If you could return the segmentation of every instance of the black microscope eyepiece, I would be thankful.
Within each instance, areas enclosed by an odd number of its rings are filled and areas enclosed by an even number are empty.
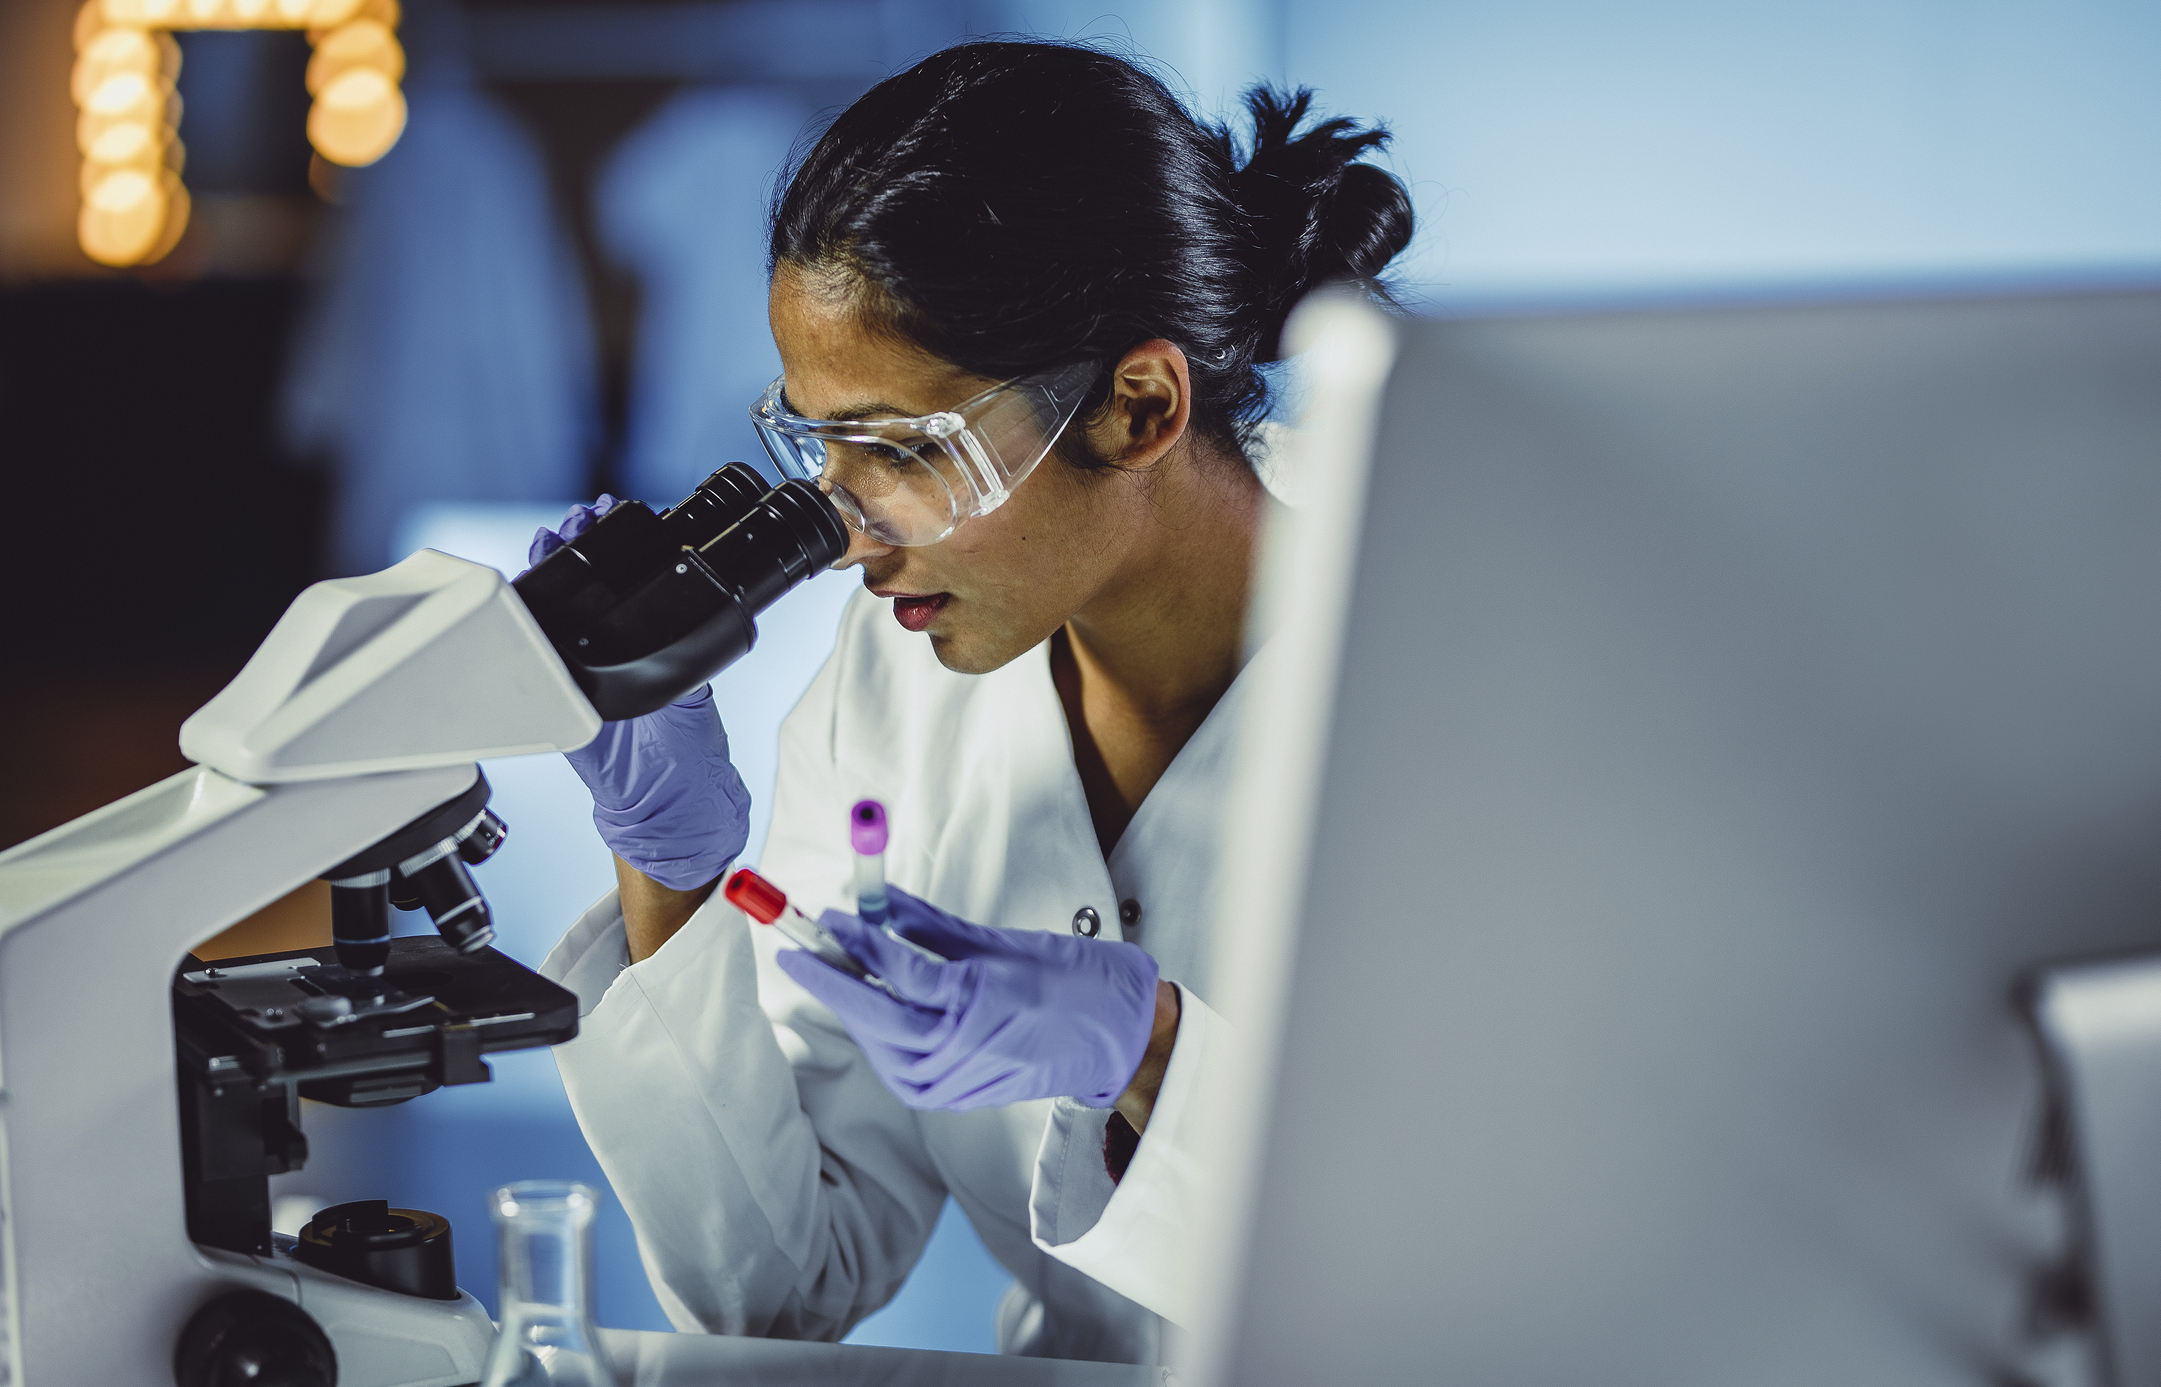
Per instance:
[[[515,581],[514,586],[580,687],[604,720],[621,720],[655,710],[695,688],[749,651],[756,640],[755,617],[796,584],[832,565],[847,551],[848,531],[839,513],[813,483],[795,479],[770,488],[745,464],[731,462],[663,516],[636,502],[620,504]]]

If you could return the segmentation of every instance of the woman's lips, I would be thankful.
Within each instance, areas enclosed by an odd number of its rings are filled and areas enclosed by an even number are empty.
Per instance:
[[[880,596],[892,596],[894,616],[903,627],[912,632],[923,632],[950,599],[950,594],[942,593],[920,596],[904,594],[880,594]]]

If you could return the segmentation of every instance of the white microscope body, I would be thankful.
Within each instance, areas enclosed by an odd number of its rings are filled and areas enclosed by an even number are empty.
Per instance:
[[[271,1233],[267,1178],[305,1162],[299,1096],[362,1108],[405,1101],[441,1084],[485,1081],[484,1053],[565,1041],[577,1032],[575,997],[493,950],[488,907],[466,870],[501,841],[477,760],[582,747],[607,719],[635,718],[693,690],[753,646],[756,616],[789,589],[843,557],[849,533],[830,501],[808,480],[769,485],[752,468],[730,462],[665,513],[627,501],[507,585],[495,571],[427,550],[373,576],[317,584],[299,596],[234,682],[182,726],[181,749],[197,766],[0,855],[0,1387],[275,1381],[356,1387],[448,1387],[477,1380],[494,1329],[477,1301],[456,1288],[445,1221],[363,1199],[320,1214],[295,1241]],[[175,973],[196,945],[315,877],[331,878],[333,947]],[[390,905],[428,910],[443,938],[391,938]]]
[[[300,596],[234,683],[185,723],[180,746],[197,766],[0,854],[0,1271],[4,1280],[5,1380],[30,1387],[172,1383],[177,1340],[198,1309],[227,1291],[252,1287],[303,1308],[334,1346],[339,1387],[449,1387],[478,1380],[493,1329],[470,1294],[443,1301],[380,1289],[298,1262],[283,1243],[269,1256],[246,1255],[191,1242],[183,1209],[182,1136],[175,1078],[174,969],[195,945],[474,786],[479,758],[571,749],[592,739],[602,722],[518,597],[494,570],[426,550],[377,575],[318,584]]]

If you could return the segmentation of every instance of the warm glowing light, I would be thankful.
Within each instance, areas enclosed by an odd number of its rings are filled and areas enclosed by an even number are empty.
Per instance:
[[[161,65],[161,53],[146,31],[130,28],[110,28],[99,33],[82,49],[78,62],[78,71],[114,70],[154,70]]]
[[[83,51],[74,66],[71,76],[71,96],[78,106],[85,104],[96,89],[113,76],[122,73],[133,73],[151,80],[161,74],[164,56],[158,45],[140,30],[108,30]]]
[[[141,72],[114,72],[99,82],[84,104],[85,109],[98,115],[116,116],[154,109],[160,94],[151,80]]]
[[[105,175],[86,198],[77,229],[84,250],[95,259],[110,265],[138,263],[158,243],[165,228],[167,200],[158,180],[141,170],[127,169]]]
[[[348,71],[332,82],[320,95],[323,104],[335,110],[356,112],[373,108],[387,101],[394,87],[385,74],[372,68],[362,68]]]
[[[161,232],[144,256],[145,262],[153,263],[163,258],[177,245],[187,226],[191,213],[192,201],[184,185],[177,176],[168,175],[164,184],[166,205]]]
[[[345,72],[358,68],[368,68],[381,72],[389,82],[395,83],[404,75],[405,54],[387,26],[375,20],[362,18],[354,20],[327,34],[317,43],[306,73],[306,88],[312,95],[321,96],[324,89]]]
[[[118,124],[138,123],[149,125],[159,140],[169,139],[177,123],[178,101],[177,96],[168,96],[162,108],[153,107],[149,112],[139,110],[107,115],[86,111],[79,118],[77,128],[77,146],[86,156],[109,129]]]
[[[79,54],[106,29],[107,22],[103,0],[86,0],[78,10],[73,29],[73,48]]]
[[[176,175],[184,162],[184,149],[176,140],[151,146],[133,159],[117,163],[87,162],[83,165],[79,179],[80,192],[86,200],[95,198],[116,172],[138,173],[160,184],[169,175]],[[103,196],[109,199],[116,196],[128,185],[107,188]]]
[[[89,195],[88,202],[97,211],[114,214],[131,213],[157,194],[157,184],[154,178],[140,170],[128,169],[104,175]]]
[[[312,144],[328,161],[355,168],[374,162],[392,147],[402,132],[407,116],[406,102],[395,84],[381,72],[371,68],[354,68],[333,79],[318,96],[308,118],[308,134]]]
[[[299,28],[315,30],[333,28],[362,13],[384,19],[382,0],[89,0],[99,26],[163,29],[180,28]],[[396,22],[395,3],[388,6],[388,22]]]
[[[136,162],[156,162],[161,144],[151,126],[144,121],[128,120],[112,125],[96,138],[85,152],[91,162],[104,165],[118,165]]]
[[[316,48],[307,72],[306,87],[315,98],[308,117],[308,135],[321,159],[343,166],[362,166],[383,157],[401,135],[409,113],[399,85],[407,60],[394,32],[401,15],[398,0],[85,0],[75,18],[71,91],[80,109],[76,139],[84,157],[79,238],[86,253],[108,265],[140,264],[164,256],[179,241],[188,221],[191,200],[177,175],[185,153],[174,136],[180,113],[174,86],[181,55],[168,30],[179,28],[301,28]]]

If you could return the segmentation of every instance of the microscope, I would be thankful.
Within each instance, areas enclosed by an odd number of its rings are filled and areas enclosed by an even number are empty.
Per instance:
[[[307,1161],[300,1098],[365,1109],[401,1103],[443,1086],[487,1081],[486,1054],[563,1042],[578,1032],[575,997],[494,949],[491,912],[470,871],[504,840],[477,760],[581,747],[608,721],[645,714],[693,689],[752,648],[757,614],[844,553],[848,533],[830,501],[804,480],[769,488],[754,470],[733,462],[664,513],[626,502],[509,585],[492,569],[425,550],[376,575],[316,584],[298,597],[239,675],[182,727],[191,769],[0,854],[0,1383],[451,1387],[477,1381],[494,1329],[481,1305],[455,1285],[447,1220],[364,1197],[326,1209],[295,1238],[272,1233],[268,1179]],[[333,939],[327,948],[205,962],[189,948],[315,877],[330,881]],[[436,934],[393,938],[391,911],[426,910]]]

